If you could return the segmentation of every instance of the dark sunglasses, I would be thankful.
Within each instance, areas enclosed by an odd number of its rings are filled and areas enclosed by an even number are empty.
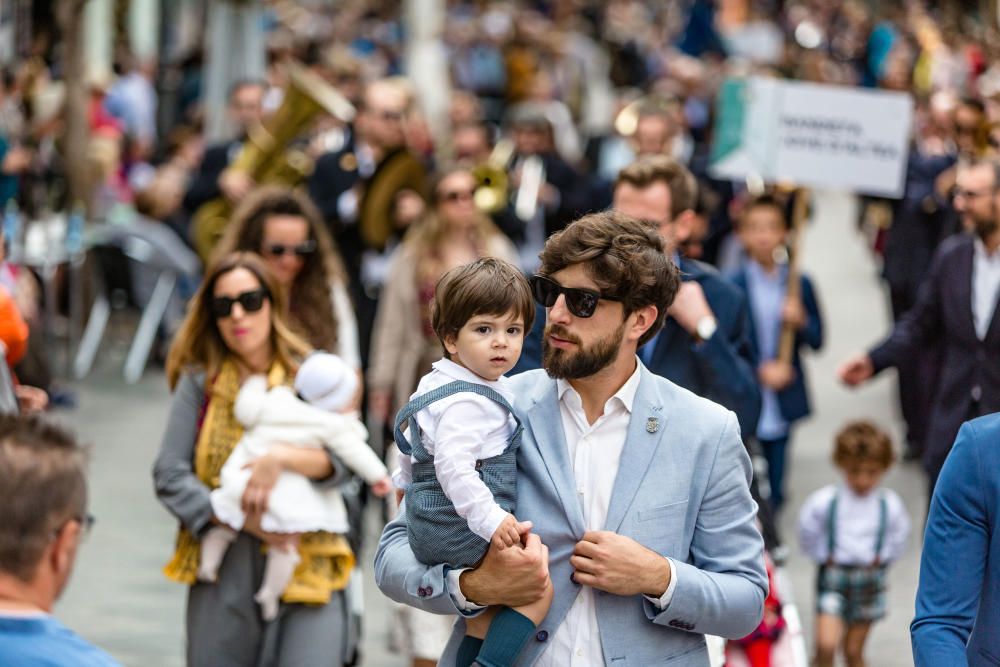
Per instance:
[[[560,294],[565,296],[566,305],[572,315],[582,318],[588,318],[593,315],[601,299],[616,301],[621,301],[616,297],[605,295],[595,291],[581,288],[570,288],[564,287],[548,277],[536,274],[529,279],[533,295],[536,301],[545,308],[550,308],[554,306]]]
[[[474,200],[475,190],[462,190],[460,191],[448,191],[441,194],[441,199],[452,203],[460,201],[470,201]]]
[[[251,313],[259,311],[262,307],[265,299],[271,297],[265,288],[259,288],[257,289],[248,291],[241,293],[234,298],[225,296],[217,297],[213,297],[209,303],[209,308],[211,313],[214,318],[219,319],[230,317],[234,304],[238,302],[246,313]]]
[[[299,257],[305,257],[316,251],[316,241],[310,240],[295,246],[280,244],[271,244],[267,246],[267,253],[272,256],[280,257],[287,253],[293,253]]]

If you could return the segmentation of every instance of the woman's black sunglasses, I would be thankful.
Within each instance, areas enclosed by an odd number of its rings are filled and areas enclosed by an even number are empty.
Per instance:
[[[251,313],[259,311],[262,307],[265,299],[270,298],[269,292],[264,288],[258,288],[258,289],[242,292],[234,298],[225,296],[213,297],[209,303],[209,309],[214,318],[219,319],[225,318],[230,316],[233,308],[233,305],[238,302],[246,313]]]
[[[600,300],[621,301],[616,297],[610,296],[588,289],[564,287],[547,277],[536,274],[529,279],[534,298],[543,307],[550,308],[554,306],[560,294],[564,295],[567,307],[572,315],[582,318],[588,318],[593,315]]]
[[[316,242],[311,240],[295,246],[280,244],[271,244],[267,246],[267,251],[269,255],[280,257],[287,253],[293,253],[299,257],[305,257],[316,251]]]

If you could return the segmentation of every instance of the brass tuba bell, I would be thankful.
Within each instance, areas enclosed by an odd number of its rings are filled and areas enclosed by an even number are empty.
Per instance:
[[[258,184],[271,183],[293,186],[299,183],[311,173],[314,162],[302,151],[286,149],[323,111],[347,123],[354,118],[355,109],[344,96],[318,76],[297,64],[290,64],[289,69],[289,84],[280,106],[259,125],[251,129],[238,155],[228,168],[246,173]],[[203,262],[207,264],[214,248],[228,223],[232,212],[232,205],[226,198],[220,197],[204,204],[197,210],[192,221],[192,241]]]
[[[508,178],[506,170],[514,151],[513,141],[509,139],[501,139],[495,146],[486,162],[473,167],[471,172],[477,183],[474,194],[474,202],[478,209],[487,214],[492,214],[504,208],[508,200]]]

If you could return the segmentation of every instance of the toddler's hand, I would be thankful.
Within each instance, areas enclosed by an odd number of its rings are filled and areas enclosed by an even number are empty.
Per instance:
[[[504,520],[496,530],[491,541],[494,546],[500,550],[522,544],[522,537],[528,534],[533,525],[530,521],[520,522],[512,515],[508,514]]]
[[[390,477],[385,477],[372,485],[371,487],[374,494],[378,497],[384,497],[392,491],[393,487]]]

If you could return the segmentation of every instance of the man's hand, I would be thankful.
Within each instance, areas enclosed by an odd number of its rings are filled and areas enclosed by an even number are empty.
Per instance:
[[[697,335],[697,324],[704,316],[714,317],[714,314],[706,299],[701,285],[694,281],[687,281],[682,283],[672,304],[667,311],[668,316],[673,317],[681,327],[693,336]]]
[[[860,354],[849,359],[838,368],[838,375],[841,381],[850,386],[856,386],[861,384],[871,378],[874,374],[874,366],[870,357],[866,354]]]
[[[632,596],[642,594],[658,598],[665,593],[670,583],[670,566],[666,558],[652,551],[630,538],[608,531],[590,531],[585,533],[582,540],[577,543],[570,561],[575,570],[574,579],[577,583],[620,596]]]
[[[532,533],[526,536],[524,548],[499,549],[491,545],[486,555],[477,568],[463,572],[460,577],[460,585],[463,596],[472,603],[482,606],[501,605],[512,607],[519,607],[538,602],[546,593],[546,587],[550,585],[548,563],[549,551],[536,534]]]
[[[232,203],[238,203],[249,194],[255,185],[254,180],[246,173],[233,169],[225,169],[219,177],[218,182],[219,187],[224,196]]]
[[[47,408],[49,400],[48,394],[41,388],[25,385],[16,385],[14,388],[15,393],[21,412],[25,414],[40,412]]]
[[[786,388],[794,381],[796,374],[793,366],[789,363],[778,360],[772,360],[762,363],[757,370],[758,378],[761,384],[774,391],[780,391]]]

